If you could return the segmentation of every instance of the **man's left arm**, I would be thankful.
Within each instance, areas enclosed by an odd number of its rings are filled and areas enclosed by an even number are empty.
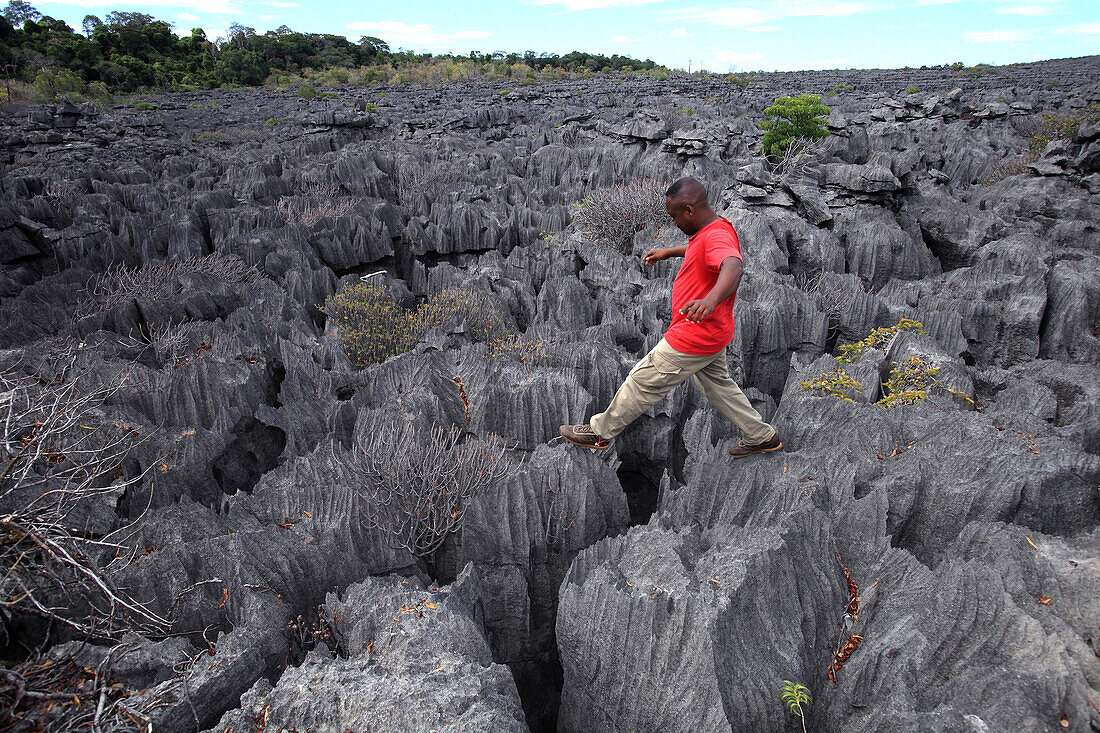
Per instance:
[[[736,293],[743,274],[743,266],[740,258],[733,256],[729,256],[722,261],[716,283],[712,289],[704,298],[690,301],[684,305],[681,311],[689,322],[698,323],[715,311],[719,304]]]

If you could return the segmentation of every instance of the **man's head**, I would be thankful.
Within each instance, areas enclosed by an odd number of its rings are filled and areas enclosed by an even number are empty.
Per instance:
[[[694,178],[682,178],[671,185],[666,192],[666,210],[677,227],[690,237],[717,218],[708,203],[705,188]]]

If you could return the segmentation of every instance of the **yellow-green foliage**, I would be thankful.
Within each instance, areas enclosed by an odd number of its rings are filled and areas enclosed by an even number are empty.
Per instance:
[[[430,329],[455,323],[464,319],[475,341],[483,342],[501,338],[508,334],[509,330],[502,316],[483,292],[458,289],[448,289],[428,299],[410,316],[414,333],[418,331],[417,338]]]
[[[863,387],[840,366],[836,369],[800,383],[800,388],[804,390],[816,390],[846,402],[855,402],[849,394],[853,391],[862,391]]]
[[[414,310],[403,309],[382,285],[360,282],[327,299],[322,311],[335,322],[341,347],[352,361],[363,366],[382,362],[391,357],[409,350],[432,328],[454,324],[465,320],[474,341],[491,343],[506,337],[509,328],[484,292],[455,289],[446,290],[429,298]]]
[[[1038,160],[1046,146],[1054,140],[1066,140],[1072,138],[1083,123],[1092,123],[1100,121],[1100,104],[1093,104],[1080,113],[1065,115],[1058,115],[1046,114],[1042,115],[1042,125],[1040,131],[1029,140],[1029,149],[1025,157],[1029,163]]]
[[[918,356],[911,356],[901,364],[893,361],[890,376],[883,384],[883,397],[876,403],[885,408],[914,404],[928,397],[928,390],[934,387],[938,387],[973,405],[973,400],[963,392],[949,388],[937,378],[941,368],[930,366]]]
[[[486,356],[495,357],[505,355],[512,355],[523,364],[541,357],[547,356],[544,341],[532,339],[516,334],[511,334],[506,336],[487,342]]]
[[[848,345],[839,346],[841,354],[836,358],[843,363],[850,363],[859,357],[866,348],[880,348],[885,345],[898,333],[902,331],[911,330],[921,334],[926,334],[922,324],[911,319],[903,318],[894,326],[874,329],[865,339]]]

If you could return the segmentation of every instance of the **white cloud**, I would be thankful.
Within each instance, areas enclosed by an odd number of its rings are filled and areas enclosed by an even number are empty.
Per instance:
[[[769,25],[762,25],[758,26],[751,26],[744,29],[751,32],[768,32],[777,31],[781,29],[777,26]]]
[[[176,16],[181,20],[187,22],[191,22],[199,20],[198,16],[188,13],[180,13]]]
[[[277,0],[268,0],[259,4],[273,7],[284,8],[294,8],[299,7],[299,4],[294,2],[285,2]]]
[[[756,31],[768,31],[779,30],[775,23],[784,19],[804,17],[838,18],[907,8],[961,3],[968,0],[881,0],[874,2],[866,0],[746,0],[735,0],[736,4],[725,7],[705,6],[689,7],[670,13],[676,19]],[[1033,5],[1045,0],[1031,0]],[[1055,3],[1061,0],[1048,0]]]
[[[241,15],[245,13],[235,0],[143,0],[139,2],[134,0],[111,3],[111,7],[122,6],[138,6],[143,10],[154,8],[189,9],[198,10],[208,14],[233,15]],[[54,0],[54,4],[87,8],[103,7],[104,3],[100,0]]]
[[[632,43],[639,42],[643,39],[637,39],[624,35],[616,35],[612,37],[611,41],[615,43]]]
[[[448,33],[437,32],[431,24],[408,24],[398,21],[356,21],[346,25],[349,30],[362,32],[379,37],[394,47],[407,47],[420,48],[439,45],[454,41],[489,38],[491,33],[479,30],[467,30]]]
[[[536,0],[537,5],[562,5],[569,11],[578,11],[617,7],[632,7],[662,2],[666,0]]]
[[[688,34],[686,28],[678,28],[671,31],[668,35],[672,38],[680,38],[687,37]]]
[[[770,19],[770,15],[765,11],[761,9],[746,7],[738,8],[704,9],[686,9],[679,17],[685,20],[691,20],[702,21],[729,27],[743,27],[759,25]]]
[[[1091,36],[1100,35],[1100,22],[1095,23],[1083,23],[1056,29],[1054,33],[1060,35],[1080,35]]]
[[[964,33],[964,38],[973,43],[1007,43],[1022,42],[1032,40],[1035,36],[1035,31],[1028,29],[998,29],[996,30],[974,31]]]
[[[1053,14],[1053,9],[1048,6],[1038,5],[1020,5],[1022,6],[1004,7],[995,11],[999,14],[1005,14],[1027,16],[1044,16]]]
[[[758,61],[762,58],[762,54],[758,51],[752,52],[742,52],[731,50],[723,50],[716,53],[715,58],[716,62],[712,68],[719,70],[731,66],[742,66],[748,63]]]

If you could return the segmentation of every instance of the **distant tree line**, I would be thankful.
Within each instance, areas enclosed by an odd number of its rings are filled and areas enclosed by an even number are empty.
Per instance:
[[[73,84],[100,83],[112,92],[145,89],[188,90],[228,86],[253,86],[263,84],[269,76],[386,65],[401,66],[435,63],[444,58],[484,65],[523,64],[537,71],[550,68],[573,72],[648,70],[657,66],[653,61],[575,52],[563,55],[527,53],[471,53],[467,56],[420,54],[403,50],[393,51],[384,40],[366,35],[355,43],[340,35],[295,32],[285,25],[262,34],[235,22],[229,26],[226,38],[208,39],[203,29],[194,28],[188,36],[176,37],[170,24],[145,13],[114,11],[102,18],[90,14],[83,19],[82,32],[76,32],[66,22],[43,15],[25,0],[10,0],[0,16],[0,60],[7,78],[33,82],[41,70],[48,69],[54,80],[62,70],[70,72]]]

